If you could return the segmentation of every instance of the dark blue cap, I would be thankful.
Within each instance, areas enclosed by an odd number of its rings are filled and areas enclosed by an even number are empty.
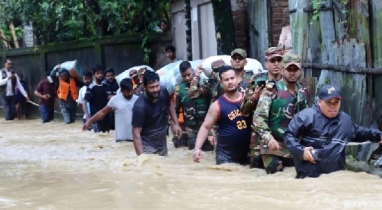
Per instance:
[[[333,98],[337,98],[342,99],[341,95],[341,91],[340,90],[337,86],[333,85],[324,85],[320,90],[319,94],[319,98],[325,101],[329,100]]]

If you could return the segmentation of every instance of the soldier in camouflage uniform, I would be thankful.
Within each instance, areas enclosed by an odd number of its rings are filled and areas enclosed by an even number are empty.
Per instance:
[[[269,72],[262,73],[255,75],[252,79],[252,84],[248,88],[246,92],[246,96],[241,106],[240,110],[244,115],[249,114],[254,112],[257,106],[258,101],[263,90],[268,80],[273,81],[279,81],[282,79],[281,70],[283,63],[282,59],[283,49],[276,47],[271,47],[265,51],[265,66]],[[251,143],[250,145],[251,153],[259,153],[260,151],[258,150],[259,146],[255,141],[257,133],[253,132],[251,138]],[[250,167],[263,167],[261,157],[258,156],[255,160],[252,158]]]
[[[134,94],[138,95],[142,95],[144,92],[143,83],[142,85],[142,80],[143,76],[147,69],[146,68],[142,68],[137,71],[137,72],[140,79],[140,82],[137,84],[136,85],[134,88]]]
[[[211,95],[209,90],[207,86],[199,86],[200,75],[202,71],[199,67],[197,72],[195,75],[190,63],[187,61],[185,61],[180,64],[179,69],[182,76],[183,81],[180,85],[175,87],[175,108],[178,116],[181,108],[183,109],[184,121],[186,128],[186,133],[188,140],[188,147],[190,150],[195,148],[196,137],[199,130],[204,121],[204,119],[207,114],[210,105],[211,99]],[[207,151],[212,151],[214,147],[209,141],[205,141],[202,150]],[[174,146],[176,143],[174,141]]]
[[[301,75],[300,59],[297,55],[289,54],[283,56],[284,68],[282,71],[283,77],[283,81],[268,81],[261,95],[255,112],[253,118],[253,123],[252,127],[254,132],[256,132],[255,139],[255,143],[258,147],[251,150],[251,157],[252,161],[258,161],[261,157],[264,168],[268,174],[283,170],[284,166],[293,166],[293,162],[290,153],[284,145],[283,140],[284,133],[295,113],[296,113],[307,107],[307,91],[298,81]],[[259,161],[257,165],[257,167],[261,167]]]
[[[261,91],[264,87],[266,82],[269,80],[281,81],[282,77],[281,72],[283,61],[282,63],[283,49],[276,47],[271,47],[265,51],[265,66],[269,72],[260,73],[254,76],[250,79],[250,83],[246,91],[246,97],[241,106],[240,111],[244,114],[248,114],[252,113],[255,109],[258,101],[260,97]]]

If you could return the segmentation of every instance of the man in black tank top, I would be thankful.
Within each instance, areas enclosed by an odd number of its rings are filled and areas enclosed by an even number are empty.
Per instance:
[[[207,115],[198,133],[196,141],[195,148],[193,155],[193,160],[198,163],[202,157],[202,153],[201,148],[208,135],[209,130],[216,124],[218,124],[219,130],[216,145],[216,164],[231,163],[248,164],[248,156],[251,133],[251,123],[252,115],[243,116],[240,112],[240,106],[244,98],[244,94],[238,91],[238,80],[232,67],[230,66],[224,66],[219,71],[220,81],[225,93],[216,100],[210,107]]]

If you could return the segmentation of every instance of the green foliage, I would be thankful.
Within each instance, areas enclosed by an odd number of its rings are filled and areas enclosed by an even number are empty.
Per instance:
[[[145,53],[145,61],[148,62],[151,50],[147,47],[150,41],[149,35],[153,30],[154,26],[159,25],[161,19],[168,19],[170,1],[166,0],[153,0],[149,1],[135,0],[67,0],[63,1],[59,0],[0,0],[0,25],[8,25],[9,21],[13,21],[15,26],[20,26],[24,23],[33,25],[33,32],[37,39],[37,44],[43,44],[56,43],[75,40],[81,40],[112,35],[133,34],[141,34],[143,39],[142,44],[142,49]]]
[[[323,5],[323,2],[327,1],[325,0],[311,0],[313,10],[313,14],[312,18],[310,22],[310,24],[313,24],[313,21],[315,21],[319,20],[320,13],[320,9]],[[349,0],[341,0],[342,5],[345,7],[349,2]],[[343,14],[347,14],[348,12],[349,11],[345,9],[341,11]],[[343,24],[347,22],[347,20],[343,20],[341,23]]]

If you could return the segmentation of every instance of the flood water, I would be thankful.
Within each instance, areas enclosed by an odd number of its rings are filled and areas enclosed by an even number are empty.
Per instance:
[[[37,120],[6,122],[1,117],[0,124],[0,209],[35,209],[40,210],[95,209],[99,210],[124,209],[228,209],[344,209],[380,209],[382,205],[382,179],[373,175],[344,171],[322,176],[320,178],[299,180],[294,179],[295,173],[293,168],[287,168],[285,172],[266,176],[265,171],[232,164],[215,166],[212,152],[206,153],[201,163],[197,164],[192,161],[192,152],[185,149],[175,149],[169,141],[169,157],[150,155],[136,156],[132,143],[115,143],[113,132],[108,135],[104,135],[81,131],[81,122],[67,126],[61,122],[42,124]]]

